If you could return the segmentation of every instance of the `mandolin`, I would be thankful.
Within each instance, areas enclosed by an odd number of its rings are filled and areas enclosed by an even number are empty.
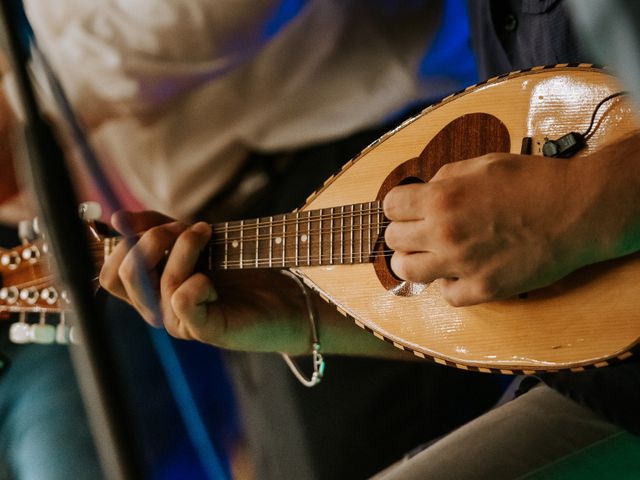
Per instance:
[[[493,78],[444,99],[381,137],[343,167],[293,213],[213,225],[213,237],[201,260],[204,270],[287,268],[303,279],[306,284],[361,328],[415,356],[466,370],[502,373],[529,373],[602,367],[631,356],[640,334],[640,317],[636,304],[640,266],[640,255],[633,255],[581,269],[551,286],[510,299],[468,307],[452,307],[441,298],[438,281],[428,285],[400,281],[389,269],[389,252],[384,243],[385,220],[380,202],[392,187],[406,182],[427,182],[444,164],[497,151],[541,155],[560,151],[568,133],[586,131],[593,117],[593,128],[586,144],[578,146],[576,155],[585,155],[637,128],[630,104],[622,97],[614,76],[591,65],[559,65],[519,71]],[[52,284],[45,253],[34,243],[1,254],[0,311],[62,312],[67,306]],[[98,266],[113,249],[119,238],[94,238]]]

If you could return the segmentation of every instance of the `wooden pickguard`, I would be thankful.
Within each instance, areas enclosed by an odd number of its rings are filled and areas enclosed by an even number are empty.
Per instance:
[[[406,285],[401,296],[402,285],[384,284],[374,264],[298,267],[293,270],[324,298],[337,306],[340,311],[377,336],[419,356],[461,368],[505,373],[562,370],[604,366],[615,360],[628,357],[640,335],[640,315],[637,307],[640,255],[583,269],[550,287],[530,293],[527,297],[469,307],[452,308],[441,297],[437,281],[428,286]],[[448,98],[429,108],[372,144],[308,199],[301,211],[369,201],[379,197],[381,191],[402,181],[403,175],[396,175],[390,182],[390,174],[406,162],[423,161],[421,179],[426,181],[439,166],[427,162],[443,163],[442,155],[425,155],[429,145],[447,126],[465,116],[476,113],[493,117],[507,127],[510,152],[520,153],[522,138],[532,137],[532,154],[540,156],[544,138],[558,138],[571,131],[584,131],[598,102],[621,89],[611,75],[588,65],[576,66],[559,65],[518,72],[492,79]],[[596,132],[579,155],[585,155],[637,128],[630,106],[625,99],[615,98],[600,111]],[[461,137],[454,137],[431,148],[452,153],[451,161],[464,159]],[[487,145],[496,145],[496,138],[486,138]]]

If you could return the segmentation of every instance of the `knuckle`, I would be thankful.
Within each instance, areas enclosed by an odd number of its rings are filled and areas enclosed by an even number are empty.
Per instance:
[[[442,187],[434,190],[432,199],[434,210],[441,214],[446,214],[452,211],[460,203],[461,199],[462,193],[457,191],[453,188],[449,187]]]
[[[482,158],[486,165],[500,163],[503,158],[503,154],[496,152],[491,152],[483,155]]]
[[[390,247],[393,248],[397,247],[399,236],[396,223],[391,222],[387,227],[384,236],[386,244]]]
[[[395,275],[402,279],[408,280],[407,275],[408,263],[406,260],[405,256],[400,254],[396,252],[392,255],[391,262],[391,269]]]
[[[466,238],[466,234],[464,228],[460,224],[453,222],[448,222],[441,225],[439,229],[439,237],[442,242],[448,245],[453,245],[457,246],[463,243]]]
[[[466,305],[466,304],[460,296],[452,294],[445,290],[442,293],[444,300],[450,305],[454,307],[461,307]]]
[[[127,282],[132,280],[135,273],[135,269],[133,260],[132,262],[128,255],[123,261],[118,268],[118,276],[123,282]]]
[[[412,282],[422,282],[422,277],[420,274],[419,269],[415,267],[414,263],[409,260],[408,256],[396,253],[393,254],[391,261],[392,269],[396,276],[404,280]]]
[[[163,292],[168,292],[171,294],[175,294],[178,288],[182,283],[180,279],[175,275],[168,271],[164,271],[161,277],[161,288]]]
[[[187,311],[192,303],[192,300],[190,296],[188,291],[182,290],[176,290],[171,296],[171,306],[173,311],[179,314],[180,313]]]
[[[156,242],[161,240],[165,238],[167,234],[166,230],[163,225],[158,225],[150,228],[144,233],[142,237],[146,240],[150,240],[152,242]]]
[[[499,294],[499,283],[493,279],[489,276],[481,276],[474,282],[473,295],[476,298],[480,301],[487,301],[496,298]]]
[[[165,320],[164,325],[165,329],[169,335],[170,335],[175,338],[181,338],[181,330],[177,324],[177,322],[173,320]]]
[[[437,173],[441,176],[445,176],[445,177],[450,175],[455,171],[457,166],[456,162],[450,162],[441,166]]]
[[[112,269],[102,268],[99,274],[99,284],[106,289],[110,291],[117,285],[117,275],[115,275]]]
[[[396,211],[398,203],[398,193],[396,189],[392,189],[392,190],[388,192],[385,196],[383,200],[383,212],[386,217],[390,218],[394,218],[396,215]]]

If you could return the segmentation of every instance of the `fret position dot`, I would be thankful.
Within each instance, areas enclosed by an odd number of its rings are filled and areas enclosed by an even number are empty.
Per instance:
[[[302,234],[300,238],[301,242],[306,242],[308,238],[306,234]]]
[[[275,241],[276,244],[281,244],[282,242],[282,238],[280,237],[276,237],[274,241]]]
[[[232,246],[233,248],[237,248],[239,246],[239,242],[237,240],[233,240],[232,242]]]

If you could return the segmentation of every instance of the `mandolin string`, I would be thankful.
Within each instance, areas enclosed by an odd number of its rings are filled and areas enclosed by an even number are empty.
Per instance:
[[[311,236],[310,242],[314,243],[312,238],[329,236],[329,240],[339,242],[337,247],[342,253],[332,255],[328,253],[320,257],[313,255],[313,262],[335,259],[340,262],[340,257],[354,257],[370,256],[372,252],[360,251],[347,252],[343,251],[361,243],[365,235],[377,238],[380,236],[380,230],[390,224],[389,220],[365,222],[365,213],[368,217],[373,213],[378,214],[382,212],[382,208],[375,208],[350,211],[344,212],[344,207],[333,207],[340,208],[341,212],[325,215],[289,218],[285,216],[280,219],[274,219],[270,217],[261,224],[257,221],[261,219],[249,220],[241,224],[236,222],[230,228],[226,225],[218,224],[212,225],[215,234],[219,235],[247,231],[249,232],[241,238],[216,238],[210,244],[215,245],[223,245],[234,241],[251,242],[282,240],[298,238],[304,235]],[[90,247],[94,254],[102,254],[105,250],[105,244],[93,242]],[[122,237],[111,237],[111,249],[118,244]],[[339,235],[343,237],[360,232],[359,236],[348,239],[342,238],[338,241],[335,237]],[[256,230],[267,229],[271,232],[255,235],[250,235]],[[331,220],[331,224],[326,226],[319,226],[319,220],[327,221]],[[388,250],[377,253],[388,257],[393,251]],[[237,261],[238,265],[253,262],[249,258],[242,261]],[[44,258],[30,264],[37,265],[49,260]],[[297,227],[298,233],[292,232],[286,227]],[[295,257],[285,257],[284,262],[293,261]],[[281,227],[283,232],[280,236],[277,230]],[[334,221],[340,221],[341,225],[335,225]],[[321,209],[314,212],[323,212],[327,209]],[[303,226],[311,226],[307,231]],[[270,260],[264,259],[266,265]],[[303,260],[308,257],[303,254]],[[345,226],[345,219],[349,220]],[[359,218],[360,222],[353,221]]]
[[[372,230],[381,229],[389,225],[390,221],[381,222],[338,226],[338,225],[320,227],[309,229],[299,229],[298,233],[285,229],[282,235],[280,232],[262,233],[255,236],[256,225],[245,225],[242,231],[247,233],[239,237],[219,238],[225,233],[224,229],[214,227],[214,240],[211,242],[215,245],[221,245],[232,242],[235,240],[244,242],[257,240],[262,241],[268,239],[274,240],[278,238],[283,239],[289,239],[299,237],[303,235],[312,235],[316,236],[322,234],[323,236],[331,234],[335,237],[336,235],[360,232],[366,233],[369,231],[377,236],[381,233]],[[103,243],[96,243],[91,247],[94,252],[99,252],[105,248]],[[110,237],[109,241],[114,243],[114,247],[125,237]],[[260,228],[269,228],[269,224],[263,224]],[[292,223],[287,226],[295,227],[296,223]],[[227,230],[226,233],[230,233],[233,231]],[[234,233],[242,230],[237,230],[232,233]],[[298,226],[302,225],[298,222]]]
[[[13,287],[20,289],[31,287],[35,287],[39,288],[46,285],[50,285],[54,279],[54,275],[50,274],[34,279],[20,283],[10,285],[4,287],[6,288]]]

